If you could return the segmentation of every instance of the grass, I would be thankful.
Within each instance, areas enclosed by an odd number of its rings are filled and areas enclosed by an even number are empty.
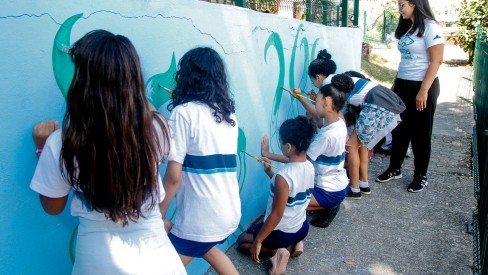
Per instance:
[[[361,71],[370,78],[375,81],[379,82],[389,88],[392,84],[397,72],[396,70],[391,69],[390,61],[383,57],[375,54],[370,54],[369,58],[362,58]]]

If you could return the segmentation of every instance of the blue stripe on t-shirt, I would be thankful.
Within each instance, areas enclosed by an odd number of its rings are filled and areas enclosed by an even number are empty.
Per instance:
[[[294,196],[296,197],[289,197],[287,201],[287,206],[290,207],[291,207],[304,204],[305,203],[311,198],[311,193],[312,195],[313,188],[310,188],[303,192],[298,193]]]
[[[349,103],[352,97],[357,94],[360,93],[369,82],[368,80],[363,79],[359,78],[354,85],[354,90],[351,92],[347,94],[346,102]],[[344,108],[346,107],[345,105],[342,111],[343,111],[344,114]]]
[[[187,173],[208,174],[222,173],[229,172],[237,172],[237,162],[235,154],[219,154],[203,156],[196,156],[187,154],[184,160],[182,170]]]
[[[341,155],[333,156],[329,156],[321,155],[317,158],[315,162],[318,164],[323,165],[330,166],[337,165],[344,161],[345,159],[345,155],[343,152]]]
[[[348,98],[362,91],[364,87],[370,82],[364,79],[358,79],[356,83],[353,85],[355,85],[354,89],[348,96]]]
[[[287,203],[286,207],[291,207],[301,205],[307,202],[311,197],[312,191],[313,193],[314,188],[310,188],[306,190],[307,191],[297,193],[295,196],[296,197],[288,197]],[[270,188],[270,195],[273,199],[274,197],[274,187],[271,183]]]

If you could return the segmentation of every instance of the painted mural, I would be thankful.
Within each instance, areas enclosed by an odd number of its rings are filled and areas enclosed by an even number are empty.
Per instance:
[[[179,58],[189,49],[203,45],[213,47],[221,54],[227,67],[230,85],[236,102],[236,115],[239,122],[238,153],[238,176],[242,207],[242,219],[237,231],[218,247],[225,251],[248,226],[264,212],[269,191],[268,177],[263,173],[263,165],[245,153],[259,156],[261,137],[266,133],[270,138],[270,150],[279,153],[278,128],[285,119],[305,113],[300,103],[285,90],[298,87],[305,91],[313,89],[307,73],[308,64],[315,58],[318,51],[325,48],[332,53],[340,71],[360,68],[361,29],[333,28],[225,5],[217,5],[193,0],[143,1],[131,0],[100,4],[95,0],[54,6],[52,2],[28,0],[23,5],[8,0],[0,14],[0,35],[5,38],[0,43],[0,50],[4,55],[0,68],[0,78],[4,87],[1,93],[0,110],[5,131],[0,133],[0,183],[4,188],[0,195],[0,209],[10,209],[12,205],[17,205],[16,211],[5,211],[0,220],[0,274],[69,274],[74,259],[78,219],[70,217],[68,208],[60,216],[49,216],[43,212],[36,195],[28,186],[36,164],[35,150],[31,135],[33,125],[39,121],[53,118],[61,120],[64,111],[66,95],[74,73],[74,67],[69,53],[71,44],[88,31],[95,29],[104,29],[127,36],[132,40],[141,58],[146,81],[147,96],[152,105],[166,115],[170,95],[164,88],[174,89],[174,76]],[[204,260],[195,260],[186,268],[190,274],[203,274],[209,267]],[[167,213],[172,219],[176,211],[173,204]],[[25,265],[25,259],[29,259],[30,265]]]

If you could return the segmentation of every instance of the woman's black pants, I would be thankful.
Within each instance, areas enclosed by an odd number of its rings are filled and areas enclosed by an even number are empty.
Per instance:
[[[405,111],[400,115],[402,120],[396,128],[392,132],[392,145],[389,169],[393,171],[401,168],[410,142],[411,142],[414,159],[414,171],[415,175],[426,175],[430,159],[431,149],[431,140],[435,110],[437,101],[440,91],[440,87],[438,78],[435,79],[429,90],[426,108],[421,111],[417,111],[416,106],[416,97],[423,81],[413,81],[400,79],[396,79],[394,91],[403,101],[406,107]]]

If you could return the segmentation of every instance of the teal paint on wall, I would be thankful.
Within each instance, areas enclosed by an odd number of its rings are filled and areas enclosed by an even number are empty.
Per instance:
[[[74,65],[71,58],[70,51],[71,46],[70,42],[71,32],[73,26],[79,18],[83,15],[81,13],[72,16],[65,21],[61,26],[56,34],[54,41],[52,53],[52,64],[55,78],[61,92],[66,99],[67,93],[72,81],[74,74]]]
[[[146,83],[146,88],[148,92],[148,98],[151,104],[158,110],[163,104],[167,103],[170,99],[170,94],[163,88],[167,88],[172,90],[177,86],[174,80],[174,76],[176,72],[176,61],[175,54],[173,53],[170,66],[167,71],[163,73],[157,74],[149,78]]]

